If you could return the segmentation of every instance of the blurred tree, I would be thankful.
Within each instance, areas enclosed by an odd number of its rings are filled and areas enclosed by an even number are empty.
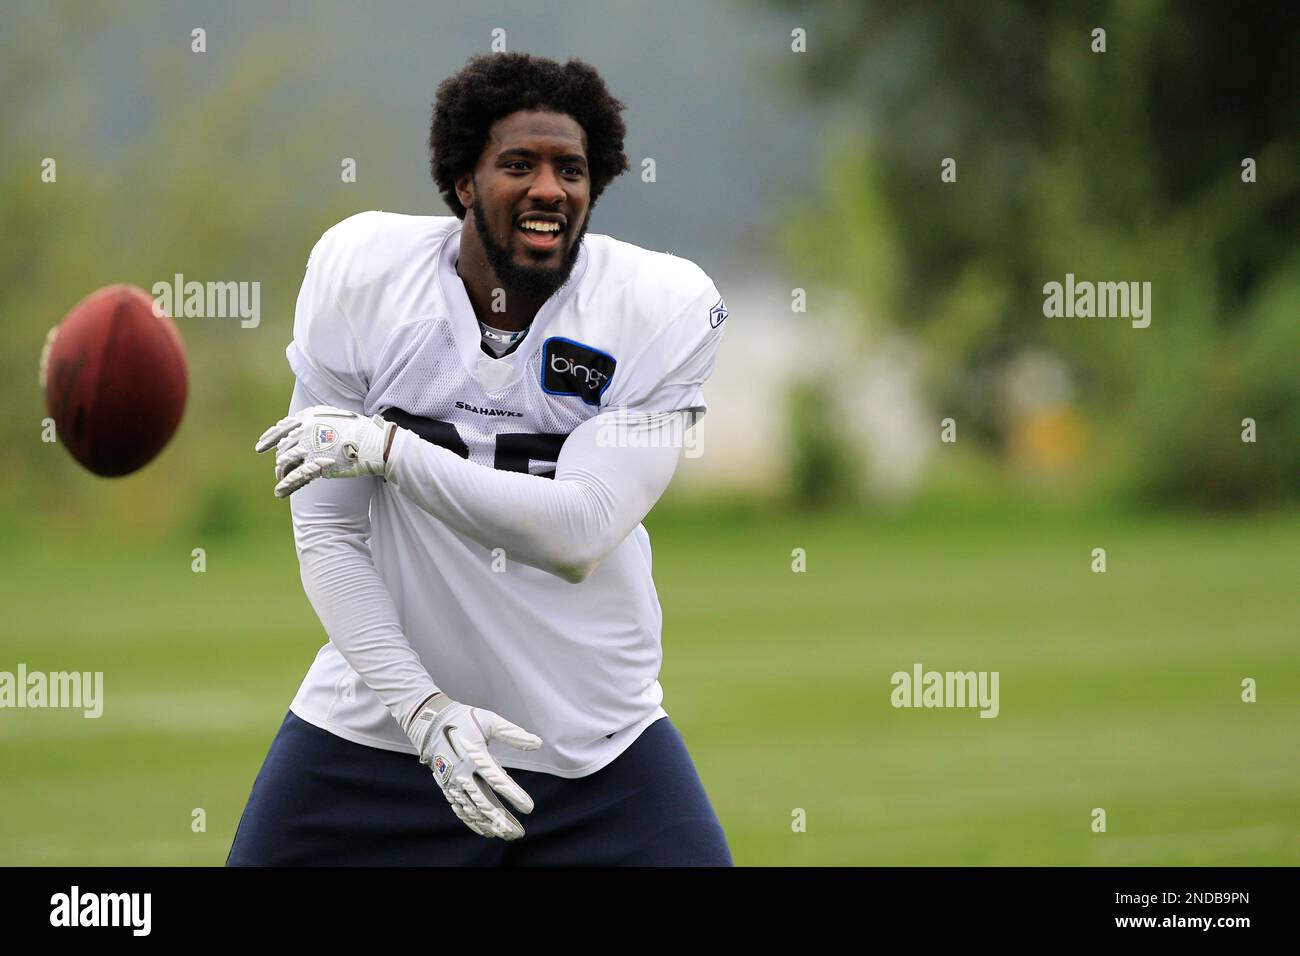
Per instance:
[[[1128,463],[1129,489],[1163,502],[1231,506],[1300,492],[1300,447],[1295,426],[1300,397],[1296,329],[1300,233],[1300,17],[1294,5],[997,2],[977,5],[836,2],[800,3],[772,0],[808,31],[808,54],[784,57],[787,80],[809,99],[840,101],[846,120],[823,181],[824,201],[788,230],[788,250],[805,268],[856,294],[864,309],[921,337],[935,358],[933,389],[942,408],[962,407],[979,437],[1002,448],[1010,428],[995,386],[1003,369],[1027,348],[1046,349],[1066,359],[1101,444]],[[1049,319],[1043,315],[1043,285],[1070,273],[1085,281],[1151,281],[1153,325],[1136,330],[1123,320]],[[1253,414],[1272,435],[1252,447],[1239,442],[1239,420]],[[1242,161],[1249,156],[1257,162],[1258,181],[1242,182]],[[941,182],[941,162],[956,160],[956,182]],[[1093,29],[1106,29],[1106,52],[1093,52]],[[1207,467],[1232,476],[1208,481]]]
[[[312,87],[312,45],[300,36],[262,30],[240,49],[224,52],[240,68],[230,69],[192,53],[142,8],[107,11],[80,3],[6,8],[0,33],[0,93],[12,107],[0,112],[0,383],[0,396],[9,412],[0,422],[0,438],[9,452],[0,477],[0,529],[12,537],[24,524],[45,534],[103,529],[212,534],[284,518],[284,509],[270,495],[265,461],[251,454],[252,441],[287,405],[292,379],[282,352],[291,335],[293,308],[307,255],[324,229],[357,211],[388,206],[383,163],[375,159],[361,183],[343,184],[337,152],[324,138],[339,129],[327,99],[298,95]],[[179,273],[192,280],[260,282],[260,322],[245,328],[238,318],[177,318],[190,363],[190,393],[185,420],[171,446],[139,474],[124,479],[100,480],[81,470],[63,450],[40,441],[44,402],[37,384],[37,361],[46,334],[79,299],[100,286],[125,281],[146,289]],[[139,31],[153,54],[112,74],[118,90],[105,87],[94,63],[107,30]],[[356,108],[344,139],[358,145],[396,136]],[[124,84],[138,87],[125,120],[120,114]],[[41,181],[44,157],[57,160],[57,182]],[[108,93],[115,94],[118,111],[108,120]]]
[[[854,498],[859,463],[834,429],[833,419],[825,415],[825,410],[833,405],[833,396],[826,382],[814,379],[803,379],[794,384],[788,397],[785,447],[788,455],[789,484],[786,492],[792,504],[809,509],[833,509]]]

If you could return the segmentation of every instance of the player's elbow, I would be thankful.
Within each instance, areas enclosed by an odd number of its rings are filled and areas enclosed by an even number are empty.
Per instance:
[[[562,538],[552,542],[542,560],[538,564],[542,569],[572,584],[580,584],[587,580],[606,556],[610,549],[588,539]]]
[[[599,562],[565,559],[555,564],[549,569],[552,573],[571,584],[580,584],[587,580]]]
[[[590,488],[581,483],[558,481],[557,494],[562,490],[568,497],[561,499],[563,506],[547,519],[528,525],[535,532],[529,535],[529,552],[536,558],[535,565],[571,584],[579,584],[586,581],[626,533],[615,527],[608,513],[610,506]]]

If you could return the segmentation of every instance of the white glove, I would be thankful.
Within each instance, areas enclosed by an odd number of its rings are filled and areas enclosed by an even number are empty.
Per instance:
[[[503,805],[496,792],[507,798],[522,813],[530,813],[534,806],[532,799],[505,771],[488,752],[488,741],[497,738],[521,750],[530,751],[542,746],[540,738],[520,728],[492,711],[459,703],[440,691],[424,703],[409,722],[407,733],[420,755],[421,763],[428,765],[457,817],[480,836],[512,840],[523,836],[524,831],[518,820]]]
[[[331,478],[386,475],[384,453],[391,431],[397,427],[378,415],[368,418],[353,412],[326,405],[315,405],[285,418],[264,432],[255,445],[255,451],[260,453],[277,448],[275,497],[285,497],[318,477]]]

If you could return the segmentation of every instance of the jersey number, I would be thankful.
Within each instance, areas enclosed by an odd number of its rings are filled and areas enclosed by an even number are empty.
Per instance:
[[[503,433],[496,436],[493,467],[498,470],[529,473],[529,461],[556,462],[567,435],[550,433]],[[417,434],[420,438],[447,449],[468,460],[469,449],[454,425],[448,422],[415,416],[396,407],[384,411],[384,418]],[[536,474],[541,477],[554,478],[555,472],[554,468]]]

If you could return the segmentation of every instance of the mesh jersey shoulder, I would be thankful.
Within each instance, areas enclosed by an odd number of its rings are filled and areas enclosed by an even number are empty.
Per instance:
[[[588,235],[589,274],[597,278],[591,292],[613,298],[622,307],[620,311],[645,333],[651,336],[702,297],[708,296],[715,286],[709,276],[693,261],[666,253],[656,252],[602,235]]]
[[[412,267],[412,263],[430,248],[437,245],[461,225],[455,217],[416,216],[378,211],[367,211],[348,217],[325,231],[312,256],[322,255],[328,259],[336,288],[341,291],[361,290],[390,280],[396,275]]]

